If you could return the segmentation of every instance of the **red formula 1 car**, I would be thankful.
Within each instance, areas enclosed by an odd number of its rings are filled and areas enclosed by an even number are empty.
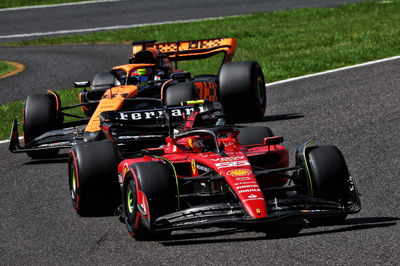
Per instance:
[[[79,214],[86,215],[95,210],[99,211],[118,205],[122,193],[121,216],[130,234],[137,239],[170,232],[174,230],[203,226],[250,223],[264,223],[297,217],[303,217],[312,222],[324,220],[336,221],[344,219],[348,214],[360,211],[360,203],[357,191],[342,154],[336,147],[329,145],[314,145],[310,142],[299,146],[296,155],[296,164],[290,168],[288,151],[281,145],[283,138],[274,136],[268,127],[236,127],[223,124],[223,114],[215,108],[203,108],[203,112],[194,111],[186,121],[185,125],[167,139],[164,147],[146,150],[144,155],[119,161],[118,152],[112,142],[95,142],[76,146],[71,150],[70,168],[70,184],[73,203]],[[101,161],[91,159],[98,151],[103,154]],[[213,126],[207,125],[206,121],[213,121]],[[117,175],[120,187],[118,191]]]

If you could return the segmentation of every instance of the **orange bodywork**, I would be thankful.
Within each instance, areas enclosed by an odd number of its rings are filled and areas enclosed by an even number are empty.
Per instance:
[[[218,38],[216,39],[195,40],[189,41],[183,41],[160,43],[145,43],[145,49],[151,51],[155,56],[160,52],[168,57],[171,61],[188,60],[210,57],[221,52],[225,54],[224,59],[222,63],[226,63],[231,61],[236,49],[236,38]],[[111,88],[105,92],[90,120],[85,130],[87,132],[96,132],[100,130],[100,120],[99,116],[102,112],[109,111],[118,110],[122,107],[125,98],[135,98],[138,92],[138,87],[134,85],[125,85]],[[212,81],[200,81],[194,83],[198,90],[199,99],[206,99],[210,101],[217,101],[217,84]],[[135,69],[155,66],[152,64],[127,64],[114,67],[113,70],[121,70],[125,71],[127,76],[131,74]],[[144,49],[143,45],[133,45],[132,52],[133,56]],[[82,110],[85,111],[86,106],[82,106]],[[163,91],[161,91],[161,98],[163,95]]]
[[[134,98],[137,94],[138,87],[134,85],[125,85],[111,88],[106,91],[100,101],[98,106],[92,116],[85,130],[87,132],[95,132],[100,130],[100,120],[99,116],[102,112],[109,111],[118,110],[122,107],[125,98]]]
[[[237,46],[236,42],[236,38],[218,38],[214,39],[206,39],[202,40],[182,41],[173,42],[157,43],[150,43],[146,44],[146,48],[153,48],[159,51],[168,56],[171,61],[188,60],[202,58],[206,58],[214,55],[217,53],[221,52],[225,53],[225,57],[222,63],[226,63],[231,61],[234,55]],[[132,50],[133,57],[135,54],[143,49],[143,45],[133,45]]]
[[[218,100],[217,97],[217,85],[216,83],[211,81],[206,81],[208,82],[202,81],[204,82],[196,82],[194,83],[198,90],[198,93],[199,99],[205,99],[210,101],[213,102]]]
[[[100,130],[100,120],[99,116],[102,112],[109,111],[118,110],[122,107],[125,98],[132,98],[136,97],[138,88],[136,85],[124,85],[111,88],[105,91],[105,92],[90,120],[85,130],[87,132],[96,132]],[[114,67],[113,70],[119,69],[124,70],[128,76],[133,71],[139,68],[141,68],[153,66],[153,64],[128,64]]]

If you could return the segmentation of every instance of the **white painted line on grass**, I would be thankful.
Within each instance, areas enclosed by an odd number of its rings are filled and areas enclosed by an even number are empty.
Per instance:
[[[122,0],[98,0],[94,1],[85,1],[68,3],[54,4],[44,5],[24,6],[18,7],[6,8],[0,9],[0,12],[5,11],[14,11],[30,9],[46,8],[59,7],[65,6],[82,5],[91,4],[102,3],[113,2],[124,1]]]
[[[287,83],[293,81],[299,80],[311,77],[319,76],[344,70],[352,69],[365,66],[383,62],[393,60],[400,59],[400,56],[393,56],[395,57],[391,57],[378,60],[371,61],[355,65],[340,68],[312,74],[296,77],[283,80],[271,83],[267,83],[264,85],[269,86],[271,86],[279,84]],[[4,141],[0,141],[0,144],[8,143],[10,141],[8,140],[2,140]],[[23,137],[18,138],[21,140],[22,138]]]
[[[119,25],[103,27],[91,28],[85,29],[63,30],[58,31],[42,32],[32,33],[18,34],[6,35],[0,36],[0,39],[14,38],[29,37],[41,36],[61,34],[79,33],[90,32],[100,31],[107,30],[115,30],[120,29],[135,28],[139,27],[159,25],[180,23],[195,22],[211,20],[216,20],[225,18],[227,17],[212,17],[210,18],[190,19],[184,20],[166,21],[162,22],[146,23],[139,24],[123,25]],[[234,17],[233,15],[229,17]]]
[[[271,86],[290,82],[307,78],[319,76],[327,74],[345,70],[357,68],[365,66],[383,62],[393,60],[400,59],[400,56],[396,56],[392,57],[376,60],[363,63],[344,67],[326,71],[316,73],[297,77],[287,79],[270,83],[266,83],[266,86]]]
[[[9,143],[9,140],[3,140],[1,141],[0,142],[0,146],[2,144]],[[20,138],[19,136],[19,140],[22,140],[23,139],[22,135]]]

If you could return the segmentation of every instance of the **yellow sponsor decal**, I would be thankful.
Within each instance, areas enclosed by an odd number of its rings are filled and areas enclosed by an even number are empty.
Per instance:
[[[196,175],[197,170],[196,165],[196,161],[195,160],[191,160],[191,164],[192,172],[193,175]]]
[[[232,170],[228,171],[228,173],[226,174],[233,176],[243,176],[251,174],[251,171],[246,169],[235,169],[237,170]]]

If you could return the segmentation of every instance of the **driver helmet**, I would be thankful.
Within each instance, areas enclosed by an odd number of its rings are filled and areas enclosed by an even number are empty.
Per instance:
[[[148,84],[151,79],[152,81],[153,71],[151,68],[138,68],[131,72],[131,73],[128,78],[128,84],[137,84],[144,85]]]

